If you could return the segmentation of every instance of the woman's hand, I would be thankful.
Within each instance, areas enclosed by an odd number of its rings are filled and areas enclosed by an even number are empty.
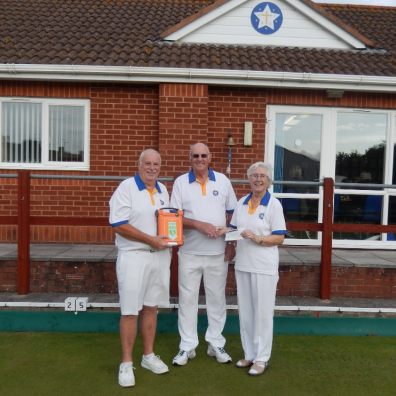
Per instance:
[[[257,244],[262,244],[263,240],[264,237],[262,237],[253,233],[252,231],[247,229],[248,230],[244,230],[241,234],[242,237],[246,239],[250,239],[251,240]]]
[[[257,237],[251,230],[247,229],[241,232],[241,236],[246,239],[249,239],[254,241],[255,237]]]

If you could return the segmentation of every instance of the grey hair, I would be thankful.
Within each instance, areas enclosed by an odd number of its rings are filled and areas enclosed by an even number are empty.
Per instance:
[[[260,161],[253,164],[248,168],[247,172],[247,176],[249,177],[259,168],[263,169],[265,172],[267,176],[269,181],[269,185],[271,185],[273,183],[272,174],[272,166],[268,163],[262,162]]]
[[[158,154],[161,163],[161,157],[160,153],[157,150],[150,148],[147,149],[143,150],[140,155],[138,161],[138,165],[139,167],[142,163],[146,154],[149,152],[152,152]]]

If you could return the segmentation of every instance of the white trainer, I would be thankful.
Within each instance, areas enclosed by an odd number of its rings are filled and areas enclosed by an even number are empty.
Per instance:
[[[156,374],[162,374],[168,372],[169,370],[168,366],[161,360],[159,356],[153,354],[148,357],[143,356],[142,358],[141,365],[142,367],[147,369],[151,371]]]
[[[135,379],[133,371],[133,367],[132,362],[129,362],[125,363],[121,363],[119,368],[118,381],[120,386],[123,387],[133,387],[135,384]]]
[[[216,357],[217,362],[222,363],[227,363],[232,362],[232,359],[229,354],[225,351],[224,347],[215,347],[210,344],[208,346],[207,354],[212,357]]]
[[[184,350],[180,350],[174,358],[172,362],[173,365],[179,366],[183,366],[187,364],[189,359],[192,359],[196,357],[196,353],[194,349],[193,350],[187,351]]]

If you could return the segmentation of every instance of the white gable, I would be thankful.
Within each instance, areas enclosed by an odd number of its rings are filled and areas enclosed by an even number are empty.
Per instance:
[[[248,45],[283,46],[317,48],[329,48],[342,49],[365,48],[365,44],[299,0],[273,0],[269,2],[258,0],[231,0],[226,3],[192,22],[166,37],[166,40],[190,43],[225,44]]]

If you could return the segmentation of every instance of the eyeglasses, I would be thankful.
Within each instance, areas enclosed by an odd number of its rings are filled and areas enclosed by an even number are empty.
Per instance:
[[[199,158],[207,158],[208,156],[208,154],[192,154],[192,158],[196,159]]]
[[[268,177],[267,175],[263,174],[253,174],[249,176],[253,179],[264,179]]]

